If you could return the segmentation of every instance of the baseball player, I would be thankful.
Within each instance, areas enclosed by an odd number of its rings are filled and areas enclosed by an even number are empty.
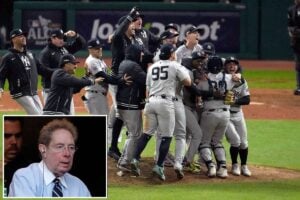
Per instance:
[[[131,45],[126,49],[125,60],[121,62],[119,69],[119,77],[121,77],[128,73],[131,76],[132,84],[128,85],[124,84],[118,84],[117,101],[117,106],[121,118],[125,123],[126,127],[128,131],[127,139],[124,146],[122,154],[118,162],[118,168],[126,171],[130,171],[130,162],[133,158],[133,153],[136,148],[136,144],[138,139],[142,133],[142,110],[145,104],[145,91],[146,73],[141,66],[142,58],[142,50],[141,46],[137,45]]]
[[[53,74],[51,80],[51,86],[47,100],[45,105],[43,114],[50,115],[70,115],[70,107],[71,101],[73,94],[79,92],[81,88],[103,81],[103,77],[96,78],[95,80],[83,79],[79,79],[74,76],[76,67],[78,62],[73,55],[69,54],[65,54],[61,57],[59,65],[62,69],[57,69]]]
[[[135,26],[133,22],[139,14],[136,7],[131,9],[128,15],[121,17],[118,21],[119,26],[114,33],[112,37],[111,43],[112,57],[112,68],[111,66],[113,76],[117,76],[120,63],[124,60],[125,56],[125,50],[128,46],[132,44],[136,44],[141,45],[135,38]],[[116,100],[117,86],[109,84],[109,90],[112,98],[113,104],[110,110],[109,117],[108,129],[109,133],[112,137],[111,144],[108,153],[109,156],[117,160],[118,160],[121,154],[118,147],[118,140],[123,124],[123,120],[121,120],[118,113]]]
[[[204,101],[203,108],[200,125],[202,129],[203,133],[203,137],[200,146],[200,153],[208,169],[208,177],[215,177],[216,175],[221,178],[227,178],[228,174],[227,172],[225,152],[222,142],[226,130],[229,123],[230,115],[229,110],[230,106],[225,104],[224,101],[228,90],[231,90],[236,83],[232,80],[232,76],[230,74],[226,74],[221,71],[223,68],[223,63],[221,58],[217,56],[213,56],[208,59],[207,68],[209,73],[207,75],[208,79],[204,81],[200,81],[199,85],[198,85],[200,89],[208,92],[202,96]],[[211,148],[212,148],[217,162],[217,172],[216,167],[212,160]]]
[[[164,31],[160,36],[160,40],[162,45],[166,44],[170,44],[174,45],[174,48],[176,43],[176,38],[179,34],[178,33],[174,33],[168,30]],[[159,60],[160,50],[160,48],[158,48],[153,59],[153,62],[155,62]]]
[[[177,47],[178,47],[183,44],[183,42],[179,40],[179,27],[178,25],[173,23],[170,23],[165,26],[165,31],[169,31],[175,34],[178,34],[178,36],[173,39],[175,40],[174,43],[176,46]]]
[[[12,45],[12,47],[7,54],[4,55],[0,64],[0,99],[1,99],[6,78],[8,80],[10,93],[13,99],[19,104],[23,107],[27,114],[33,115],[37,115],[42,114],[42,104],[39,98],[37,91],[38,77],[38,73],[50,78],[53,71],[47,68],[43,68],[38,61],[31,52],[26,49],[26,38],[27,34],[20,29],[15,29],[10,32],[10,38]]]
[[[295,65],[296,77],[296,88],[294,91],[294,95],[300,95],[300,20],[300,0],[295,0],[295,5],[289,7],[288,12],[288,32],[290,39],[290,44],[294,52]]]
[[[232,163],[232,174],[238,176],[241,174],[245,176],[251,176],[251,172],[248,168],[247,165],[248,149],[247,130],[243,112],[242,109],[242,105],[248,105],[250,102],[250,95],[248,87],[246,80],[242,76],[241,81],[242,84],[237,87],[233,87],[232,91],[234,95],[234,100],[231,104],[230,109],[230,121],[226,131],[226,137],[230,144],[230,152]],[[241,69],[239,65],[239,61],[234,57],[228,57],[225,61],[225,69],[226,73],[234,75],[241,72]],[[241,161],[241,170],[238,164],[237,158],[239,154]]]
[[[174,102],[178,100],[176,97],[176,92],[177,80],[180,80],[184,85],[189,86],[191,85],[191,80],[187,72],[179,63],[175,62],[175,46],[168,44],[166,44],[161,47],[160,60],[149,67],[146,81],[148,102],[145,107],[144,112],[144,132],[138,141],[138,144],[131,163],[132,173],[138,176],[140,175],[139,162],[140,156],[147,144],[153,134],[157,131],[157,134],[161,137],[161,141],[158,153],[158,159],[156,164],[152,170],[154,174],[156,174],[160,180],[165,180],[163,163],[168,152],[175,127],[175,106]],[[176,175],[180,175],[179,169],[175,169]]]
[[[102,84],[98,84],[85,87],[86,92],[83,98],[84,100],[84,104],[89,113],[92,114],[107,115],[109,112],[108,107],[107,96],[106,98],[108,88],[108,84],[104,82],[100,83]],[[88,47],[89,55],[85,62],[84,66],[86,70],[86,74],[87,74],[89,78],[94,80],[97,76],[99,74],[103,73],[107,74],[107,66],[103,60],[102,59],[102,45],[101,45],[99,40],[97,39],[93,39],[89,41],[88,41],[87,45]]]
[[[182,45],[178,47],[178,48],[176,51],[176,60],[180,63],[182,62],[182,58],[191,57],[192,52],[196,51],[200,51],[202,50],[202,46],[199,43],[200,38],[199,40],[200,35],[198,34],[203,34],[203,29],[200,29],[194,26],[190,26],[192,27],[188,28],[185,34],[186,38],[185,39],[185,44]]]
[[[183,90],[183,100],[186,117],[187,138],[190,138],[187,136],[191,136],[189,143],[187,152],[185,158],[185,166],[188,171],[194,172],[198,172],[195,165],[194,160],[194,155],[198,152],[198,148],[201,142],[202,136],[202,131],[198,122],[199,121],[198,117],[197,108],[197,102],[198,96],[202,95],[203,91],[197,92],[190,89],[192,88],[184,87]],[[203,63],[206,58],[206,54],[203,51],[199,52],[193,52],[191,58],[182,58],[182,65],[186,67],[190,75],[192,81],[194,82],[195,79],[194,74],[194,70],[198,70],[199,66]]]
[[[134,22],[135,28],[135,38],[140,44],[140,45],[144,47],[143,49],[144,55],[145,57],[145,53],[147,53],[146,56],[152,54],[158,47],[160,43],[160,38],[158,37],[148,30],[142,27],[144,15],[142,14],[138,11],[136,14],[136,17],[133,22]],[[148,64],[146,63],[141,63],[144,64]]]
[[[62,29],[52,29],[49,34],[48,43],[40,53],[40,61],[43,66],[48,68],[55,69],[59,69],[59,63],[61,56],[68,53],[73,54],[80,50],[81,49],[86,45],[86,42],[84,38],[79,34],[72,30],[68,30],[65,34]],[[44,103],[46,103],[47,97],[48,97],[51,85],[51,77],[42,77],[42,84],[43,88],[42,95],[44,99]],[[74,102],[72,98],[71,106],[70,111],[71,109],[71,114],[74,115],[75,113]],[[65,42],[64,39],[72,39],[72,42]]]

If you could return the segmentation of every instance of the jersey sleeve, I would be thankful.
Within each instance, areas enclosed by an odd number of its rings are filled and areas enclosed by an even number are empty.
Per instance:
[[[97,74],[98,72],[105,71],[103,70],[104,66],[102,66],[102,64],[100,60],[93,59],[95,60],[91,60],[90,63],[87,63],[88,67],[88,71],[93,75]]]
[[[190,78],[190,76],[187,69],[179,64],[177,63],[175,63],[177,74],[178,75],[176,75],[179,81],[183,81],[185,79]]]

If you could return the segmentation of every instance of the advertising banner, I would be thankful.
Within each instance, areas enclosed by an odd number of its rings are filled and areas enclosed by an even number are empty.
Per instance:
[[[66,20],[65,17],[65,11],[63,10],[39,10],[41,11],[33,10],[23,10],[22,15],[22,30],[28,33],[27,42],[29,48],[32,49],[40,49],[44,47],[47,43],[48,36],[50,30],[56,28],[60,28],[64,29]]]
[[[185,32],[190,26],[194,25],[204,30],[204,33],[200,37],[200,43],[209,42],[215,44],[217,52],[222,53],[239,53],[240,49],[240,13],[236,11],[220,11],[216,12],[212,11],[208,12],[201,11],[197,12],[191,11],[190,12],[184,11],[143,11],[142,14],[145,15],[143,22],[144,28],[148,29],[156,35],[160,35],[164,30],[164,26],[169,23],[176,23],[179,27],[180,34],[179,39],[184,40]],[[88,40],[92,38],[99,38],[104,45],[104,50],[109,50],[110,45],[107,44],[109,35],[113,33],[117,26],[118,19],[129,13],[122,11],[103,11],[87,10],[81,11],[77,10],[75,16],[75,30],[85,37]]]

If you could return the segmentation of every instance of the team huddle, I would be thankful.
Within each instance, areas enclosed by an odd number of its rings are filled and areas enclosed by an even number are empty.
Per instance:
[[[184,178],[184,170],[194,173],[199,172],[201,162],[207,167],[207,176],[224,178],[228,177],[225,149],[222,142],[225,135],[230,145],[230,153],[232,164],[231,174],[236,175],[252,176],[247,166],[248,148],[247,131],[242,106],[250,104],[250,95],[247,82],[242,75],[242,69],[236,57],[221,58],[216,54],[214,45],[208,42],[201,45],[198,40],[203,30],[191,25],[184,33],[185,37],[184,41],[178,41],[179,27],[175,24],[171,23],[165,26],[164,32],[158,37],[142,27],[143,16],[135,6],[128,14],[119,19],[116,31],[110,36],[109,41],[111,46],[112,60],[111,72],[102,58],[102,45],[98,39],[91,39],[86,43],[83,37],[73,31],[64,32],[59,29],[51,30],[49,37],[49,43],[41,52],[38,59],[26,48],[26,34],[20,29],[13,30],[10,34],[12,47],[2,60],[0,67],[0,99],[2,95],[5,81],[8,78],[10,94],[25,110],[29,115],[66,115],[75,114],[74,104],[72,96],[85,87],[85,93],[82,99],[86,109],[91,114],[108,115],[109,156],[117,160],[117,168],[124,172],[131,173],[136,176],[140,176],[144,171],[140,169],[141,155],[153,135],[156,141],[155,162],[152,172],[161,180],[165,180],[164,166],[172,166],[178,179]],[[74,77],[77,61],[73,54],[85,46],[87,46],[89,54],[85,62],[86,75],[82,78]],[[38,74],[42,75],[44,108],[37,94],[37,86]],[[117,145],[123,125],[127,130],[127,137],[121,153]],[[108,91],[112,98],[112,107],[108,107],[107,96]],[[174,151],[169,148],[173,137],[175,141]],[[64,43],[66,37],[72,39],[71,43]]]

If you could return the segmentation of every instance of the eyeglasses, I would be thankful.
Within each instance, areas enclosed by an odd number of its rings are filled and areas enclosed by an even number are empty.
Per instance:
[[[60,153],[66,150],[67,150],[72,154],[74,154],[78,148],[74,145],[70,145],[56,144],[58,145],[50,146],[54,152]]]

